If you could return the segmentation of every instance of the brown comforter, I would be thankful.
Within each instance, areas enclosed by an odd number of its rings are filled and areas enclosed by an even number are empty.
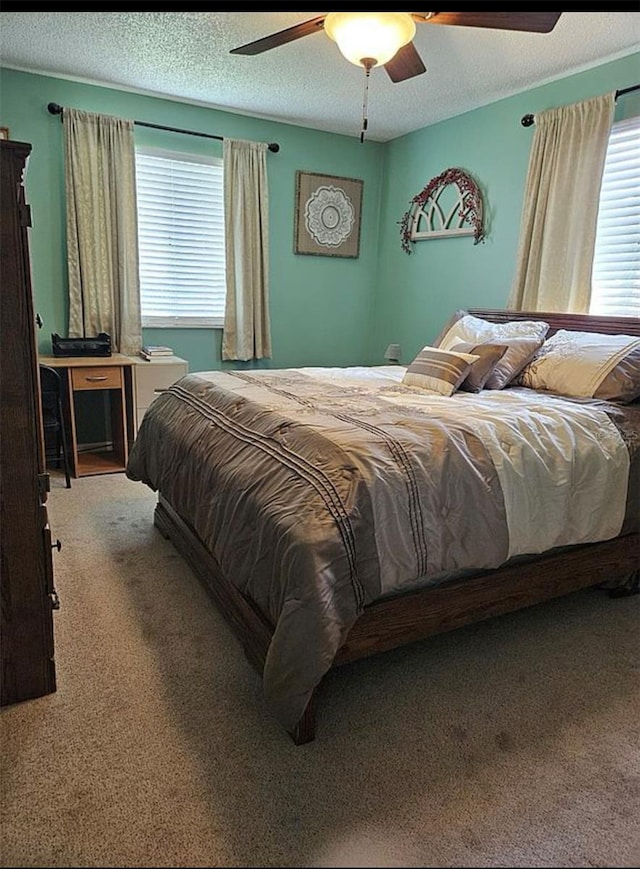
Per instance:
[[[506,397],[467,394],[431,400],[395,381],[315,377],[312,369],[188,375],[155,400],[146,413],[130,456],[126,474],[160,492],[197,532],[230,581],[258,604],[275,626],[263,676],[265,695],[284,726],[291,731],[363,607],[381,596],[420,583],[435,582],[468,570],[496,567],[523,553],[611,537],[637,528],[640,408],[547,396],[534,413],[526,409],[527,396],[539,400],[531,389],[504,390]],[[529,488],[552,466],[559,475],[570,469],[558,496],[547,483],[538,508]],[[558,431],[569,435],[552,459],[545,455],[544,434],[557,409]],[[491,416],[495,402],[504,403],[507,423],[492,434]],[[589,456],[581,467],[567,451],[584,436]],[[521,449],[518,431],[526,427],[534,432],[527,447]],[[603,484],[609,507],[597,504]]]

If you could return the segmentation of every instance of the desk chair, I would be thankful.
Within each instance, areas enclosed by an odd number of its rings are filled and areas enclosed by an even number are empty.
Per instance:
[[[53,368],[42,364],[39,366],[40,372],[41,398],[45,446],[45,458],[54,460],[58,469],[60,465],[60,459],[62,458],[67,488],[71,488],[69,454],[63,414],[62,395],[62,383],[59,373]]]

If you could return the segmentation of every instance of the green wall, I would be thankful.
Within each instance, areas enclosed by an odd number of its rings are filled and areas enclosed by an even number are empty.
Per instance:
[[[433,340],[450,315],[458,308],[479,307],[505,308],[515,268],[522,200],[534,127],[523,127],[519,121],[523,115],[570,103],[640,83],[640,54],[636,53],[411,133],[386,145],[380,246],[370,358],[381,364],[387,344],[400,343],[403,363],[408,364],[423,345]],[[487,241],[474,246],[472,236],[416,241],[409,256],[401,250],[399,223],[411,200],[431,179],[450,167],[461,167],[477,180],[484,195]],[[640,114],[640,92],[618,98],[615,119]]]
[[[227,136],[280,143],[280,152],[268,155],[270,199],[272,359],[269,366],[382,364],[385,347],[392,342],[402,344],[402,361],[409,362],[420,348],[434,338],[450,314],[458,307],[505,307],[514,270],[523,190],[534,128],[520,125],[522,115],[573,102],[640,82],[639,52],[428,127],[385,144],[336,135],[149,96],[0,68],[0,125],[10,127],[11,137],[34,145],[25,182],[32,211],[32,271],[36,307],[44,321],[40,344],[41,353],[50,352],[50,332],[66,333],[67,323],[62,136],[60,119],[47,113],[48,102],[150,122]],[[294,255],[293,251],[294,188],[297,169],[364,179],[360,257],[355,259]],[[487,241],[475,246],[471,237],[427,240],[414,244],[411,256],[401,250],[398,224],[411,199],[433,177],[456,165],[474,175],[485,196]],[[220,368],[220,329],[146,330],[143,337],[149,342],[169,344],[190,363],[191,371]],[[136,127],[136,139],[142,144],[200,152],[205,148],[221,154],[220,142]],[[640,93],[619,98],[616,118],[640,113]]]
[[[63,143],[61,119],[46,110],[49,103],[228,137],[280,143],[280,152],[268,154],[271,261],[270,285],[273,356],[270,367],[360,363],[366,358],[368,340],[373,324],[372,298],[376,273],[384,145],[264,120],[169,100],[6,69],[0,70],[0,125],[9,127],[12,139],[29,142],[33,147],[26,175],[26,190],[32,213],[31,253],[35,307],[45,322],[40,335],[40,352],[51,353],[50,333],[66,334],[68,314],[64,217]],[[360,256],[354,259],[297,255],[293,251],[295,173],[297,169],[364,179]],[[220,368],[221,330],[205,329],[143,330],[146,342],[168,344],[190,363],[190,371]],[[136,127],[136,140],[143,144],[198,152],[208,148],[221,155],[221,142]]]

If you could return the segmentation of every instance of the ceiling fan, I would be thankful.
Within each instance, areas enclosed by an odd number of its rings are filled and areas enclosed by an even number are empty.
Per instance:
[[[443,25],[478,27],[539,33],[548,33],[553,29],[562,13],[557,12],[400,12],[329,12],[233,49],[230,54],[253,55],[261,53],[323,30],[335,41],[346,58],[357,65],[366,66],[370,60],[370,68],[382,64],[393,82],[400,82],[425,72],[426,68],[412,42],[416,30],[415,22]]]
[[[426,68],[413,43],[417,23],[475,27],[539,33],[548,33],[553,29],[562,12],[467,12],[329,12],[233,49],[230,54],[257,55],[322,30],[334,41],[347,60],[365,69],[365,87],[363,105],[363,122],[360,140],[364,142],[364,133],[368,126],[367,115],[368,83],[371,68],[383,66],[392,82],[401,82],[426,72]]]

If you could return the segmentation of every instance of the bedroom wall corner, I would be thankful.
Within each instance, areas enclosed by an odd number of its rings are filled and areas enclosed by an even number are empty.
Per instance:
[[[522,199],[533,129],[521,126],[520,118],[527,114],[634,85],[640,81],[640,53],[636,52],[425,128],[387,143],[381,207],[382,215],[373,327],[370,345],[370,361],[376,365],[390,342],[402,345],[402,363],[409,364],[420,348],[436,338],[443,324],[456,309],[470,307],[504,308],[509,293],[517,250]],[[413,196],[433,177],[451,167],[460,167],[470,172],[481,185],[487,211],[488,233],[485,243],[474,245],[471,237],[433,239],[416,242],[409,256],[401,250],[399,223]],[[640,113],[640,92],[619,98],[615,119]]]

